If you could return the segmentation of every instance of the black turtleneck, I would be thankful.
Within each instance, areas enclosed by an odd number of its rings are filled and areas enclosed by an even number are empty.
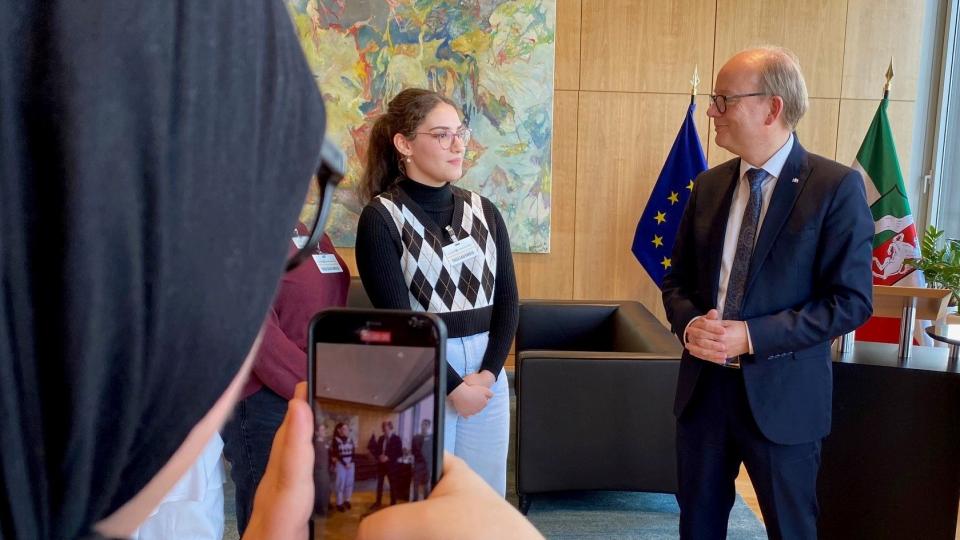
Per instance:
[[[518,295],[508,232],[500,213],[488,199],[482,197],[485,217],[490,228],[495,230],[497,257],[496,281],[492,310],[489,322],[483,320],[478,328],[476,321],[464,323],[462,313],[437,313],[446,324],[449,337],[461,337],[489,330],[489,340],[480,369],[490,371],[495,377],[500,374],[516,331],[518,316]],[[381,213],[370,203],[362,211],[359,222],[356,243],[356,261],[363,285],[374,306],[385,309],[410,309],[410,292],[404,279],[400,259],[402,252],[392,238],[396,233],[394,223],[386,221]],[[453,191],[448,183],[441,187],[431,187],[406,178],[397,185],[442,229],[452,223],[455,203]],[[448,364],[447,373],[447,394],[464,381]]]

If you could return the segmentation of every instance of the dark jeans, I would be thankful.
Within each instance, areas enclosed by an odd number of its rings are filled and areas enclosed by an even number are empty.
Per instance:
[[[321,443],[315,442],[315,454],[314,475],[315,489],[314,514],[318,516],[326,516],[328,512],[328,507],[330,500],[331,482],[329,466],[330,466],[329,453],[328,449]]]
[[[274,437],[282,422],[287,408],[287,400],[265,387],[238,403],[231,418],[224,427],[221,434],[224,441],[224,455],[231,465],[231,477],[236,487],[235,496],[238,532],[242,536],[249,521],[256,489],[265,471]]]

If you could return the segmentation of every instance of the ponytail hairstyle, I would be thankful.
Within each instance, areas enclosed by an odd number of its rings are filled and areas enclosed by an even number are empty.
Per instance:
[[[398,133],[411,140],[415,138],[417,129],[432,110],[442,102],[454,107],[461,114],[460,108],[449,98],[437,92],[418,88],[409,88],[402,91],[389,102],[387,112],[376,120],[370,133],[366,156],[366,164],[358,188],[360,200],[364,204],[386,191],[405,174],[401,167],[402,156],[397,150],[393,142],[394,135]]]

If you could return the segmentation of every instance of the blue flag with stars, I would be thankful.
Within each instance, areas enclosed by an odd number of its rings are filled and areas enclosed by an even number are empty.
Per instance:
[[[664,276],[671,266],[671,254],[681,217],[693,187],[693,182],[697,175],[707,169],[706,160],[693,118],[696,105],[691,103],[676,139],[668,156],[637,226],[631,251],[656,284],[661,288]]]

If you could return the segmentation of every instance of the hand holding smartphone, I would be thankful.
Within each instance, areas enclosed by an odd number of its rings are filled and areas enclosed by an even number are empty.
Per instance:
[[[445,354],[446,330],[441,320],[431,313],[385,310],[330,309],[319,313],[310,323],[308,342],[308,398],[314,413],[314,445],[316,457],[314,469],[315,499],[313,518],[313,538],[354,538],[362,518],[382,507],[425,498],[439,479],[442,468],[443,428],[445,392]]]

